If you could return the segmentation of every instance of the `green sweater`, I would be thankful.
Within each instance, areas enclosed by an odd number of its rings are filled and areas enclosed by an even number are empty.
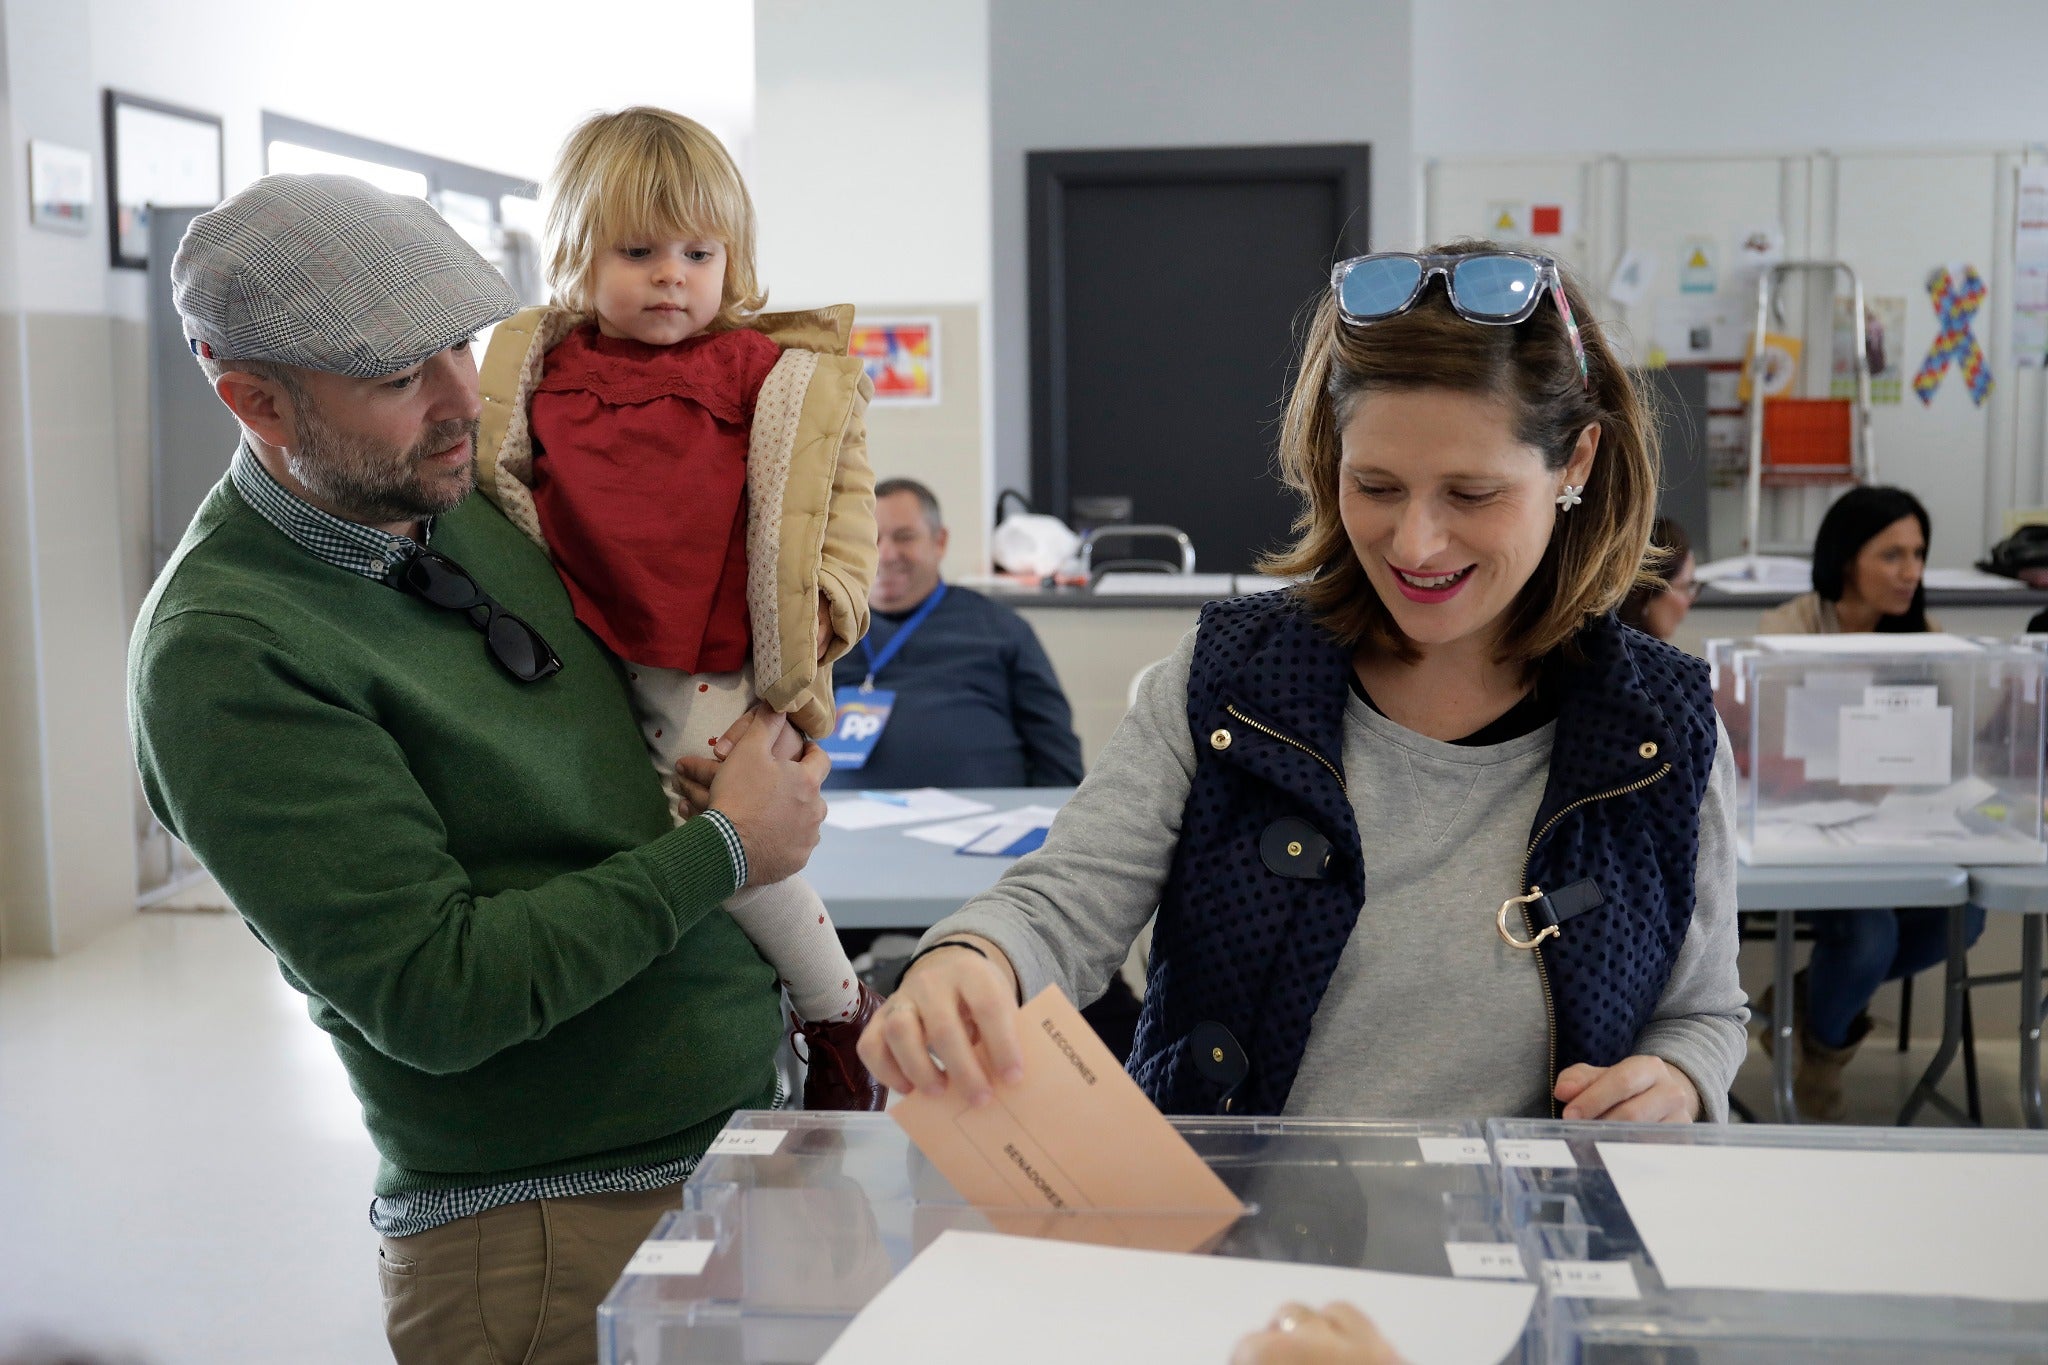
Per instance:
[[[438,519],[433,547],[465,566],[489,594],[539,629],[564,661],[555,677],[519,684],[497,666],[467,619],[316,559],[255,513],[225,481],[212,492],[144,605],[130,649],[130,710],[136,755],[151,807],[212,873],[334,1040],[382,1159],[378,1195],[646,1164],[700,1153],[733,1109],[771,1104],[780,1019],[776,977],[720,904],[734,889],[733,865],[717,829],[700,820],[675,829],[631,713],[619,666],[578,623],[548,559],[480,496]]]

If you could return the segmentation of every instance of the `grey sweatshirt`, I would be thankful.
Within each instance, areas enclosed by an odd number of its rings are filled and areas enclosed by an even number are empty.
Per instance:
[[[1366,863],[1367,899],[1319,1007],[1285,1112],[1294,1115],[1414,1118],[1548,1115],[1548,1025],[1534,955],[1503,944],[1494,927],[1500,902],[1520,893],[1521,861],[1548,775],[1554,724],[1497,746],[1459,747],[1410,732],[1352,697],[1346,713],[1343,761]],[[1053,982],[1079,1003],[1097,999],[1156,906],[1173,858],[1197,756],[1185,715],[1186,685],[1195,636],[1190,632],[1173,655],[1147,672],[1134,705],[1037,852],[1017,862],[1000,883],[930,930],[923,942],[958,933],[977,933],[1000,946],[1017,970],[1026,999]],[[1733,757],[1724,730],[1701,809],[1694,917],[1667,985],[1634,1050],[1661,1057],[1686,1073],[1698,1089],[1708,1118],[1725,1121],[1728,1088],[1746,1051],[1746,1001],[1737,979]]]

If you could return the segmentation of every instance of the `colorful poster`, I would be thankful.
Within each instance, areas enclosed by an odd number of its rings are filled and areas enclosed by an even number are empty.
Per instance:
[[[1972,327],[1989,291],[1983,279],[1971,265],[1958,263],[1938,268],[1928,277],[1927,290],[1937,318],[1938,333],[1911,384],[1925,406],[1931,404],[1950,365],[1956,365],[1975,405],[1983,405],[1994,383],[1988,358]]]
[[[1687,294],[1715,294],[1718,287],[1717,260],[1720,248],[1712,237],[1694,236],[1686,239],[1680,253],[1679,283],[1681,292]]]
[[[2040,367],[2048,363],[2048,166],[2030,165],[2019,169],[2014,259],[2015,265],[2012,342],[2015,361],[2020,367]]]
[[[1515,242],[1525,240],[1529,235],[1530,207],[1527,203],[1510,201],[1492,201],[1487,206],[1483,236],[1500,242]]]
[[[1748,403],[1752,396],[1752,380],[1766,398],[1784,397],[1791,393],[1797,376],[1803,344],[1799,337],[1767,332],[1761,354],[1756,354],[1753,335],[1745,351],[1745,365],[1738,383],[1738,396],[1741,402]]]
[[[1740,361],[1745,355],[1745,345],[1752,335],[1753,320],[1736,300],[1723,296],[1666,298],[1656,302],[1652,335],[1654,346],[1670,364],[1721,361]]]
[[[30,144],[31,222],[35,227],[74,234],[85,234],[93,197],[92,160],[88,152],[33,139]]]
[[[1610,279],[1607,292],[1610,299],[1625,307],[1634,307],[1642,302],[1657,271],[1658,261],[1655,252],[1631,249],[1624,252]]]
[[[1736,258],[1740,269],[1753,271],[1782,262],[1785,254],[1785,233],[1776,223],[1758,226],[1737,234],[1735,240]]]
[[[939,324],[937,318],[920,318],[872,318],[855,322],[851,332],[850,354],[860,359],[874,387],[875,403],[932,405],[939,403]]]
[[[1856,347],[1861,346],[1870,372],[1870,399],[1873,404],[1900,404],[1904,392],[1903,355],[1907,300],[1902,296],[1866,296],[1864,322],[1859,334],[1852,321],[1853,301],[1849,295],[1837,295],[1834,300],[1834,334],[1830,394],[1833,398],[1855,398]]]
[[[1733,238],[1728,288],[1740,296],[1753,301],[1756,297],[1759,280],[1765,270],[1781,262],[1785,256],[1785,233],[1777,224],[1763,224],[1737,233]]]

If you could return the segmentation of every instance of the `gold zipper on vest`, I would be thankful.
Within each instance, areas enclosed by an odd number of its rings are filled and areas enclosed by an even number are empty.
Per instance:
[[[1540,842],[1565,816],[1580,808],[1604,800],[1634,794],[1661,780],[1672,771],[1672,765],[1667,761],[1654,773],[1625,786],[1574,801],[1556,812],[1532,838],[1525,852],[1519,883],[1527,892],[1529,865]],[[1539,948],[1532,953],[1537,965],[1548,1025],[1548,1074],[1553,1082],[1553,1092],[1549,1101],[1551,1118],[1558,1117],[1559,1110],[1554,1095],[1554,1084],[1557,1073],[1557,1034],[1554,1001],[1542,953]],[[1533,938],[1536,932],[1526,903],[1521,910],[1527,934]]]
[[[1277,741],[1295,748],[1313,758],[1329,771],[1348,798],[1348,788],[1340,771],[1324,757],[1306,745],[1246,715],[1237,709],[1234,704],[1226,704],[1226,712],[1235,719]]]

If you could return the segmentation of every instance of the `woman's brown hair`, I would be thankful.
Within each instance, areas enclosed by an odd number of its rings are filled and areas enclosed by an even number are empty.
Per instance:
[[[1592,617],[1615,608],[1641,576],[1657,499],[1657,436],[1644,401],[1607,343],[1576,280],[1560,271],[1587,357],[1584,381],[1560,310],[1547,298],[1527,320],[1509,327],[1471,322],[1454,313],[1441,280],[1434,280],[1409,312],[1364,326],[1341,321],[1333,294],[1325,293],[1308,323],[1299,370],[1283,421],[1279,454],[1282,477],[1304,499],[1292,547],[1265,559],[1267,573],[1306,578],[1299,590],[1322,625],[1349,647],[1368,646],[1411,661],[1417,655],[1367,578],[1340,515],[1341,432],[1368,394],[1442,388],[1498,399],[1508,406],[1515,438],[1539,452],[1547,469],[1563,469],[1587,425],[1602,428],[1582,504],[1559,514],[1549,547],[1508,613],[1501,642],[1501,662],[1532,664],[1569,643]],[[1431,249],[1437,254],[1466,255],[1504,250],[1493,242],[1463,241]]]

